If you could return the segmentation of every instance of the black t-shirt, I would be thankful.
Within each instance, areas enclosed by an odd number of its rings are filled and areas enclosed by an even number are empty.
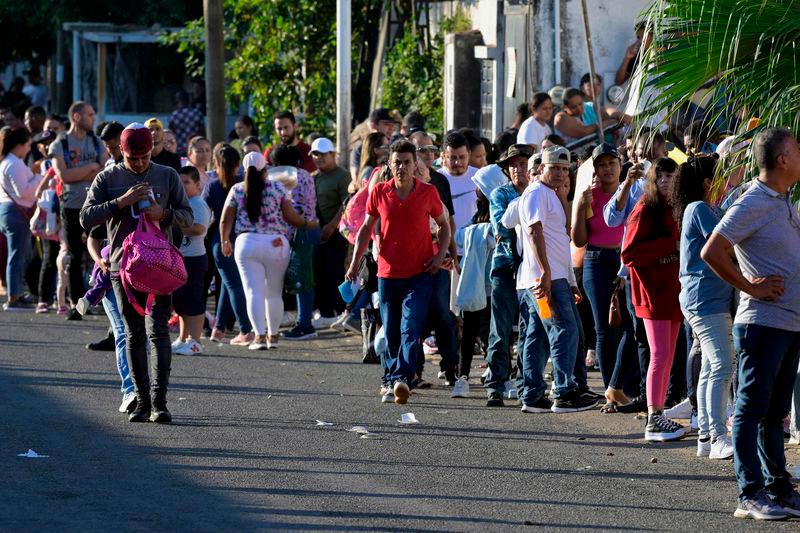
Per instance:
[[[166,166],[173,168],[176,172],[180,172],[181,164],[181,159],[179,155],[175,154],[164,149],[156,156],[155,155],[151,157],[151,161],[154,163]]]
[[[453,205],[451,191],[449,183],[443,175],[432,169],[430,169],[430,184],[436,188],[443,203],[447,209],[450,216],[455,216],[454,206]]]

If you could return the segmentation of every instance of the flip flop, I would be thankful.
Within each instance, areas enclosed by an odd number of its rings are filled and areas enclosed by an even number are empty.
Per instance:
[[[617,406],[618,405],[614,402],[607,402],[600,410],[601,415],[602,414],[614,414],[618,413]]]

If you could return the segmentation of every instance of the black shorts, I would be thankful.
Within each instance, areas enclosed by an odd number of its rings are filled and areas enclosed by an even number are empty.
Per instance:
[[[206,298],[204,292],[204,284],[205,276],[208,266],[208,260],[206,255],[193,257],[184,257],[184,262],[187,273],[187,280],[185,284],[173,292],[173,306],[176,313],[182,316],[194,316],[203,315],[206,311],[205,306]]]

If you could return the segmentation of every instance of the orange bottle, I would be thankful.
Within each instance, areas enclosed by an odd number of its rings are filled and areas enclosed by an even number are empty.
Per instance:
[[[539,309],[539,315],[541,319],[548,319],[552,317],[551,309],[548,302],[546,297],[536,299],[537,305]],[[540,278],[536,278],[535,282],[538,284],[540,282]]]

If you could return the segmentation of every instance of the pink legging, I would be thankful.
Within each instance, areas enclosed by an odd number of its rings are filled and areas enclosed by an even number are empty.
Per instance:
[[[646,390],[648,406],[664,407],[667,390],[678,337],[681,325],[681,321],[643,319],[644,324],[650,348],[650,362],[648,368]]]

